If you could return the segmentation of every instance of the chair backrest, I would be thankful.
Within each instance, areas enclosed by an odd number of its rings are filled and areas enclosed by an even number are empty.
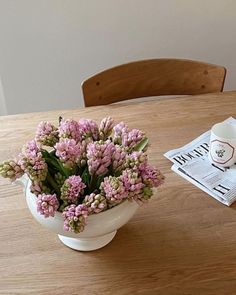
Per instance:
[[[214,92],[221,92],[223,89],[226,72],[224,67],[196,61],[177,59],[152,59],[148,60],[137,61],[121,65],[108,69],[97,74],[86,80],[82,84],[82,88],[85,106],[103,105],[129,99],[151,96],[170,95],[190,95]]]

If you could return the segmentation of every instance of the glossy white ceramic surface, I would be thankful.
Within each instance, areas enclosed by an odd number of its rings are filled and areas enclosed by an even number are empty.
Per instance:
[[[53,217],[46,218],[37,212],[36,200],[36,196],[30,192],[30,181],[23,179],[27,204],[32,214],[37,221],[42,225],[46,227],[55,233],[59,235],[60,240],[69,247],[77,250],[86,251],[94,250],[100,248],[104,246],[112,240],[116,233],[117,229],[118,229],[128,222],[131,217],[132,217],[139,206],[136,202],[125,201],[119,205],[98,214],[90,215],[87,220],[87,224],[83,232],[76,234],[72,232],[68,232],[63,230],[63,220],[61,212],[56,212],[55,216]]]

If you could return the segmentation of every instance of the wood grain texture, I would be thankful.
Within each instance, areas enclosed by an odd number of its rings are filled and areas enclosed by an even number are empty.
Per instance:
[[[92,118],[98,121],[105,116],[112,115],[116,121],[124,120],[131,127],[139,128],[145,131],[150,140],[149,158],[151,163],[158,166],[166,176],[166,183],[147,205],[140,208],[131,221],[121,228],[112,242],[101,250],[85,253],[73,251],[61,244],[56,235],[39,225],[33,218],[27,208],[24,196],[21,188],[10,184],[6,179],[0,179],[0,294],[6,295],[13,294],[47,294],[51,295],[78,294],[117,294],[121,295],[132,294],[197,294],[236,294],[236,206],[226,207],[170,170],[171,164],[163,155],[166,151],[183,145],[207,130],[215,123],[223,120],[230,116],[236,117],[236,91],[231,93],[211,94],[193,97],[184,97],[176,99],[163,99],[145,103],[113,105],[91,108],[0,117],[0,161],[12,157],[19,151],[22,144],[33,137],[36,126],[42,120],[57,121],[59,115],[69,118],[80,119],[81,117]]]
[[[226,71],[224,67],[219,66],[196,61],[179,59],[152,59],[133,62],[117,66],[103,71],[84,81],[82,85],[85,106],[89,106],[104,105],[129,99],[152,96],[169,95],[188,95],[218,92],[223,90]]]

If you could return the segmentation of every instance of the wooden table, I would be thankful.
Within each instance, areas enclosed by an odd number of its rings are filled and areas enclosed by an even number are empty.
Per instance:
[[[226,207],[170,170],[171,164],[162,154],[167,151],[183,145],[207,130],[215,123],[223,120],[230,116],[236,117],[236,91],[222,94],[213,94],[173,99],[164,99],[143,103],[114,105],[75,110],[59,111],[0,117],[0,161],[12,157],[18,153],[23,143],[33,137],[36,126],[42,120],[57,121],[59,115],[69,118],[78,119],[82,117],[92,118],[98,121],[105,116],[111,115],[117,121],[124,120],[131,127],[140,128],[146,132],[150,140],[149,158],[151,163],[159,166],[166,177],[166,183],[146,206],[141,207],[129,223],[119,230],[113,241],[105,247],[97,251],[84,253],[74,251],[61,244],[56,235],[49,232],[35,221],[28,210],[21,188],[10,184],[8,180],[0,179],[0,294],[133,294],[236,294],[236,206]]]

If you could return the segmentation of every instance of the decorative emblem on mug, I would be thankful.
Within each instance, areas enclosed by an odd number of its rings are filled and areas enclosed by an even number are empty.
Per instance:
[[[233,146],[227,142],[216,139],[211,141],[210,152],[211,157],[212,159],[215,163],[224,164],[228,163],[233,157],[234,155],[235,150]]]
[[[225,152],[225,150],[223,149],[219,150],[216,150],[215,153],[216,153],[218,157],[222,158]]]

